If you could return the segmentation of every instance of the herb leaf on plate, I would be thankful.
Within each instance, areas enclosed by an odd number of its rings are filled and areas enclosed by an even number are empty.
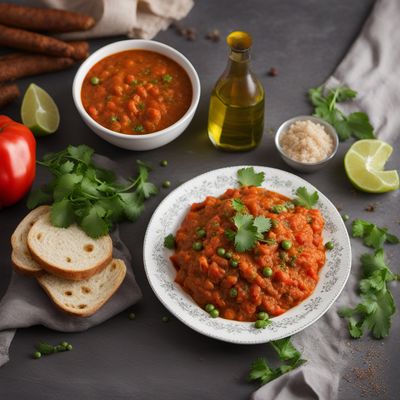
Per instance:
[[[311,209],[317,204],[319,197],[318,193],[315,190],[313,193],[309,193],[305,187],[299,187],[296,191],[297,198],[293,200],[296,205],[302,206],[308,209]]]
[[[249,167],[247,168],[243,168],[237,171],[238,179],[238,181],[241,186],[260,186],[263,182],[265,178],[265,173],[263,172],[256,173],[253,167]]]

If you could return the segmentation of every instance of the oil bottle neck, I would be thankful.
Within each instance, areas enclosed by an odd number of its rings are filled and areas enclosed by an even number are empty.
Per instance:
[[[250,51],[248,50],[240,51],[236,51],[232,49],[229,56],[228,67],[228,73],[238,75],[246,75],[249,71],[250,57]]]

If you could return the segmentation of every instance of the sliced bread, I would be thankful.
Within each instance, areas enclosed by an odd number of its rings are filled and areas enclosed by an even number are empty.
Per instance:
[[[43,273],[41,266],[33,259],[27,245],[27,236],[30,229],[39,217],[49,212],[50,208],[49,206],[41,206],[31,211],[28,215],[27,214],[17,227],[11,237],[11,244],[13,249],[11,259],[12,257],[12,262],[16,270],[25,274],[36,276],[39,274]]]
[[[112,258],[112,241],[109,235],[95,239],[91,238],[75,224],[72,225],[67,228],[61,228],[53,226],[50,220],[50,212],[39,217],[28,232],[27,243],[32,256],[46,271],[59,277],[71,280],[80,280],[88,278],[100,271],[109,264]]]
[[[64,279],[46,273],[36,279],[54,303],[63,311],[76,316],[87,317],[94,314],[100,307],[106,303],[122,284],[126,274],[126,266],[123,260],[117,259],[113,259],[103,270],[89,278],[78,282]]]

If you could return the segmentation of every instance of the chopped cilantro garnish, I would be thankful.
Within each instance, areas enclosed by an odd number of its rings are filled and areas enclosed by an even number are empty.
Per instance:
[[[167,74],[166,74],[162,76],[162,79],[164,83],[170,83],[173,79],[173,77],[171,75]]]
[[[133,129],[134,131],[139,132],[143,132],[144,130],[144,129],[143,125],[139,124],[137,126],[136,124],[134,128]]]

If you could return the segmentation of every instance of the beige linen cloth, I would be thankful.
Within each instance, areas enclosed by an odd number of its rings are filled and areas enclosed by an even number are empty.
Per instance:
[[[93,28],[87,31],[81,32],[76,32],[60,35],[66,39],[83,39],[123,35],[133,38],[151,39],[161,30],[165,30],[175,20],[179,20],[185,17],[192,8],[194,4],[193,0],[36,0],[32,2],[40,6],[45,6],[79,12],[92,16],[97,22]]]
[[[368,114],[379,138],[393,144],[399,144],[400,129],[400,0],[378,0],[375,5],[359,36],[344,59],[327,82],[328,86],[348,85],[358,92],[357,100],[341,107],[346,113],[361,110]],[[293,338],[295,345],[302,349],[304,358],[308,360],[305,365],[265,385],[253,394],[252,400],[333,400],[338,398],[338,388],[342,374],[351,354],[346,345],[348,337],[345,321],[337,316],[337,311],[344,306],[353,306],[357,304],[356,283],[357,270],[353,270],[347,285],[338,300],[320,320]],[[360,255],[365,250],[358,241],[352,240],[353,267],[358,268]]]

